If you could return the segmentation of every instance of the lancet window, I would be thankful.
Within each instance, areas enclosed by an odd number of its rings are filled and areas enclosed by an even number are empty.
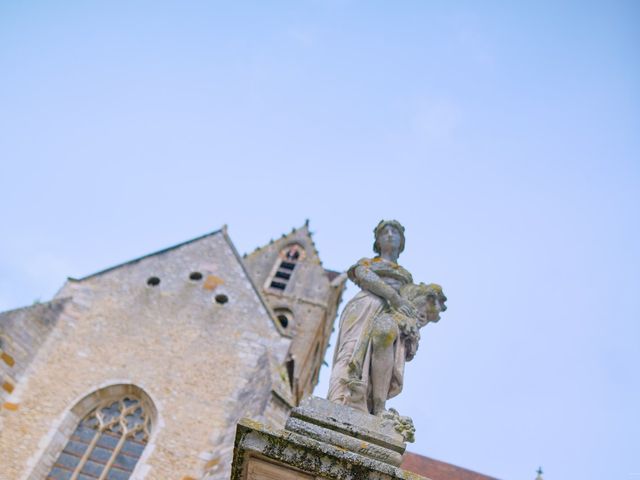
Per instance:
[[[147,443],[151,427],[150,413],[141,400],[130,394],[117,400],[111,399],[100,404],[80,421],[52,468],[46,479],[59,480],[128,480]]]
[[[270,288],[281,291],[284,291],[289,282],[295,268],[298,263],[303,260],[305,252],[303,248],[300,245],[294,244],[288,246],[280,252],[277,267],[272,277],[270,284]]]

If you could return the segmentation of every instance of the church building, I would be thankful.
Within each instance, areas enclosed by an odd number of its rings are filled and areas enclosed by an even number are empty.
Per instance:
[[[277,428],[283,426],[290,410],[314,392],[346,281],[346,274],[323,268],[307,224],[243,257],[238,254],[225,228],[79,279],[70,278],[52,300],[0,314],[0,480],[106,480],[218,480],[229,479],[237,421],[246,416]],[[491,478],[415,454],[405,454],[403,468],[435,480],[484,480]]]

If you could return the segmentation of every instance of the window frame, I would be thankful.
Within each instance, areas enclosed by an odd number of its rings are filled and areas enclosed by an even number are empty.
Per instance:
[[[140,387],[132,383],[118,383],[99,387],[73,403],[71,407],[66,410],[47,435],[45,440],[46,446],[37,456],[38,459],[26,480],[41,480],[47,477],[78,426],[94,409],[106,402],[111,402],[120,400],[127,396],[134,397],[139,400],[143,409],[149,417],[151,426],[147,442],[129,478],[131,480],[140,480],[145,476],[149,468],[146,461],[155,446],[155,440],[160,424],[158,411],[151,397]]]
[[[282,295],[286,293],[290,284],[291,284],[300,265],[306,259],[306,250],[304,246],[299,243],[294,242],[286,245],[279,251],[270,273],[267,277],[264,288],[267,292],[278,295]],[[288,258],[286,254],[294,248],[298,255],[295,259]],[[278,273],[287,274],[287,278],[278,275]],[[283,285],[282,287],[277,287],[272,284],[277,283]]]

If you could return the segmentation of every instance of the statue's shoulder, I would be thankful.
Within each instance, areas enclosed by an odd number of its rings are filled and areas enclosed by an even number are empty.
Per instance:
[[[359,267],[371,268],[374,259],[364,257],[359,260],[353,265],[349,268],[347,273],[350,280],[354,281],[355,283],[355,270]]]
[[[397,263],[386,260],[378,256],[371,258],[362,258],[348,269],[348,277],[356,283],[355,270],[359,267],[364,267],[373,271],[381,277],[390,277],[399,280],[403,283],[412,283],[413,280],[410,272]]]

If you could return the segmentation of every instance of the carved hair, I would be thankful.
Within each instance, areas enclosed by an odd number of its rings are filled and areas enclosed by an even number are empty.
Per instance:
[[[386,226],[392,226],[399,232],[401,239],[400,245],[399,252],[403,251],[405,247],[405,237],[404,233],[405,229],[397,220],[381,220],[374,230],[374,238],[373,251],[378,254],[381,253],[379,244],[378,243],[378,235],[381,230]]]
[[[401,287],[400,292],[401,296],[413,304],[418,299],[422,297],[432,298],[434,302],[428,302],[428,306],[427,315],[427,321],[437,322],[440,318],[438,313],[445,311],[447,308],[445,304],[447,298],[444,294],[440,285],[432,283],[427,285],[423,283],[417,284],[408,284]]]
[[[400,291],[402,296],[413,303],[417,299],[421,297],[430,296],[437,298],[443,305],[447,298],[443,293],[442,288],[439,284],[429,284],[421,283],[419,284],[408,284],[403,286]]]

